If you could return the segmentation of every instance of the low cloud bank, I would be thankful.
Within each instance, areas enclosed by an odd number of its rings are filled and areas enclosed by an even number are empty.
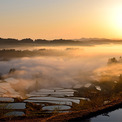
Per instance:
[[[5,81],[14,89],[15,95],[17,91],[22,97],[25,94],[37,89],[37,87],[40,88],[44,88],[48,89],[57,87],[70,88],[74,88],[79,87],[94,80],[101,80],[101,75],[105,77],[102,77],[104,80],[107,79],[105,76],[109,76],[109,81],[112,75],[113,76],[114,76],[122,74],[122,65],[120,64],[107,66],[107,64],[108,56],[101,56],[95,55],[93,56],[87,56],[83,57],[83,56],[68,58],[70,57],[42,57],[26,58],[16,59],[8,61],[1,61],[0,65],[1,73],[5,75],[3,75]],[[16,69],[14,72],[8,73],[11,68],[15,68]],[[7,89],[9,90],[9,87],[5,88],[5,84],[4,86],[4,90]],[[13,94],[13,92],[7,91],[8,92]],[[11,82],[9,82],[12,77],[14,80],[11,79]],[[7,82],[6,78],[7,79],[9,80]]]

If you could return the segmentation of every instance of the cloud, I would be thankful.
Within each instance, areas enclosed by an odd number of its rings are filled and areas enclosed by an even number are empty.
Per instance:
[[[38,87],[41,88],[52,88],[56,87],[71,88],[75,88],[84,84],[91,81],[92,79],[93,70],[104,64],[100,59],[97,60],[94,59],[98,57],[84,57],[86,58],[80,57],[71,57],[73,58],[65,57],[35,57],[33,58],[28,58],[14,59],[7,62],[2,62],[0,63],[0,67],[4,68],[3,73],[5,75],[3,75],[5,79],[9,78],[13,78],[18,81],[20,81],[15,84],[14,82],[14,84],[10,83],[11,87],[15,89],[17,91],[21,93],[23,92],[24,93],[29,92],[33,90],[35,90],[36,83],[38,80]],[[15,72],[8,74],[10,68],[15,68],[16,70]]]
[[[104,67],[99,68],[94,71],[94,76],[96,80],[101,81],[111,81],[118,80],[118,78],[120,75],[121,73],[122,75],[122,64],[120,63],[116,64],[114,64],[108,65]]]
[[[78,50],[72,50],[74,51],[69,51],[69,53],[63,56],[51,56],[33,57],[27,58],[13,59],[9,61],[1,61],[0,64],[0,73],[4,74],[4,79],[11,78],[13,78],[19,82],[15,83],[9,82],[10,86],[16,91],[20,93],[22,95],[27,93],[36,89],[36,84],[38,81],[38,87],[41,88],[52,88],[56,87],[71,88],[75,88],[79,86],[81,86],[92,81],[93,80],[100,80],[102,75],[103,76],[105,72],[107,76],[108,75],[110,76],[114,75],[117,75],[121,73],[121,66],[118,65],[118,68],[114,66],[109,66],[111,67],[106,66],[107,64],[108,57],[110,57],[114,54],[109,54],[101,53],[100,55],[94,52],[94,53],[87,52],[82,52],[82,50],[79,54]],[[17,70],[16,71],[12,73],[8,73],[11,68],[15,68]]]

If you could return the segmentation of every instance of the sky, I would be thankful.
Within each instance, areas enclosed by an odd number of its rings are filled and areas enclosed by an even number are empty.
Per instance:
[[[0,37],[5,38],[16,38],[20,39],[25,38],[39,39],[37,38],[46,39],[61,39],[59,38],[68,39],[78,39],[83,37],[88,38],[103,38],[118,39],[122,39],[122,0],[0,0]]]

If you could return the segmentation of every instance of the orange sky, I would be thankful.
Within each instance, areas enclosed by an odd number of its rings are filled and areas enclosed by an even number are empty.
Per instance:
[[[0,17],[1,15],[0,24],[0,37],[7,38],[29,38],[29,37],[34,39],[38,38],[53,39],[57,38],[74,39],[83,37],[90,38],[88,37],[107,38],[115,38],[119,39],[122,38],[122,0],[37,0],[39,1],[31,0],[2,0],[4,1],[0,1]]]

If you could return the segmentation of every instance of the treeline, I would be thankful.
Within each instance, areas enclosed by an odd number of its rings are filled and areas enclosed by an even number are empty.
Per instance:
[[[114,57],[109,59],[108,62],[108,64],[113,64],[118,63],[116,64],[121,63],[122,63],[122,57],[120,56],[118,60]]]
[[[64,39],[56,39],[52,40],[38,39],[32,40],[34,39],[29,38],[21,39],[21,40],[10,38],[4,39],[6,38],[0,38],[0,44],[26,44],[24,43],[29,44],[46,44],[50,45],[55,44],[69,44],[73,45],[71,44],[76,45],[86,45],[91,46],[89,45],[93,46],[92,45],[102,44],[117,43],[122,43],[122,40],[115,40],[105,39],[87,38],[86,39],[82,38],[77,40],[73,40],[69,39],[70,40],[66,39],[68,40]]]
[[[49,55],[51,51],[46,50],[46,49],[32,50],[33,51],[27,50],[22,50],[8,49],[3,49],[1,50],[0,51],[0,61],[3,60],[8,60],[12,58],[16,58],[27,57],[39,56],[46,55],[46,53],[49,53]]]
[[[22,50],[8,49],[1,49],[0,52],[0,61],[7,61],[14,58],[30,57],[43,56],[61,56],[65,55],[65,53],[63,50],[62,52],[55,50],[48,49],[42,48],[43,49],[31,50]]]
[[[0,38],[0,44],[21,44],[22,43],[23,44],[23,43],[28,43],[29,44],[29,43],[35,44],[36,42],[37,44],[40,43],[40,44],[53,44],[53,43],[73,43],[77,41],[73,41],[73,40],[65,40],[65,39],[55,39],[55,40],[35,39],[35,40],[32,40],[31,38],[21,39],[21,40],[18,40],[18,39],[7,38],[8,39]],[[78,42],[78,41],[77,42]]]

